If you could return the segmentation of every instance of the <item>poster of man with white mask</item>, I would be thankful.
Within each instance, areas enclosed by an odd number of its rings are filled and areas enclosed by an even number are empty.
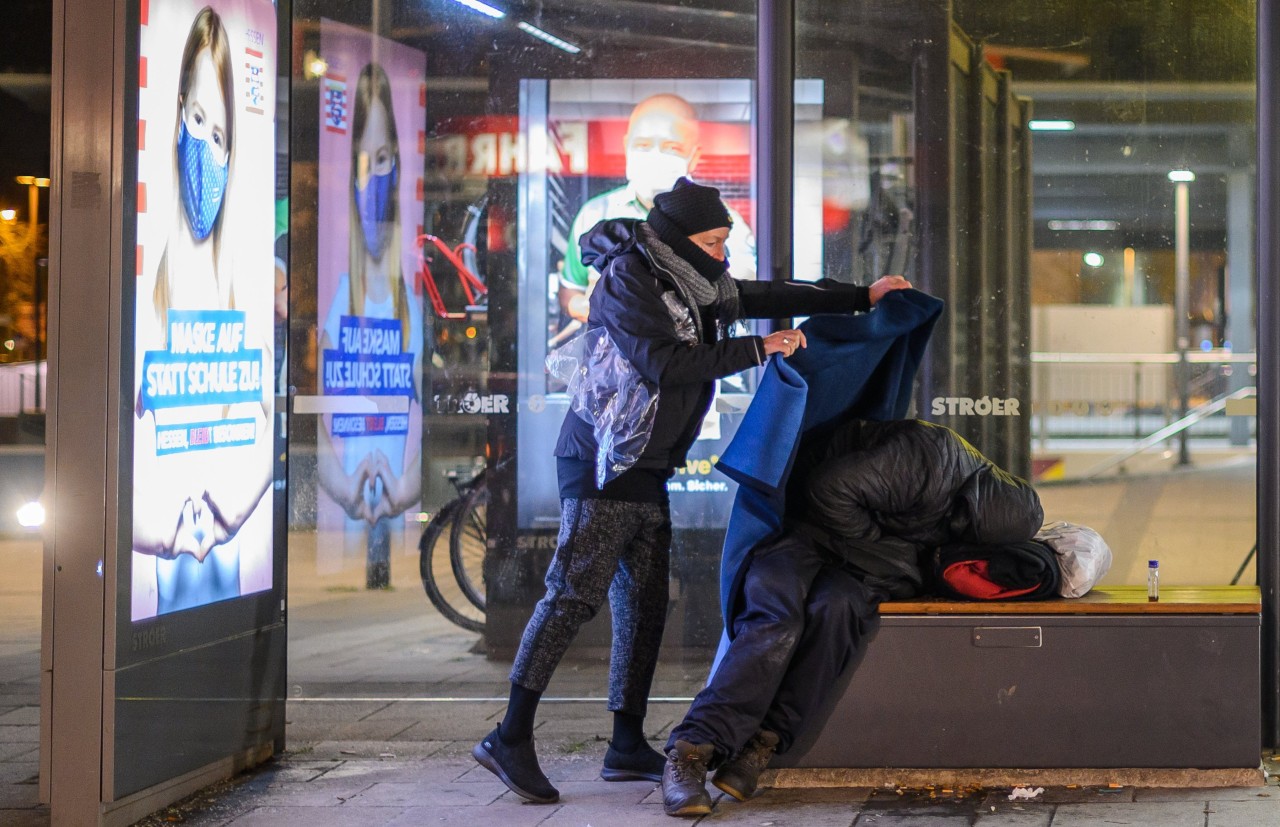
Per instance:
[[[646,218],[655,194],[668,190],[681,175],[720,188],[734,222],[727,246],[731,274],[738,278],[754,279],[756,271],[755,240],[750,227],[738,210],[749,208],[750,173],[750,125],[748,119],[726,117],[732,109],[749,116],[749,99],[736,108],[726,103],[723,85],[735,81],[673,81],[668,84],[672,91],[652,91],[656,81],[610,81],[599,89],[576,89],[571,86],[599,84],[599,81],[558,81],[552,84],[552,111],[556,109],[557,98],[580,101],[584,92],[589,101],[605,104],[599,93],[613,92],[612,107],[623,107],[625,122],[613,118],[613,126],[626,129],[621,136],[605,122],[593,124],[588,133],[592,141],[606,144],[589,147],[589,183],[608,176],[608,160],[623,152],[625,183],[592,195],[577,212],[569,228],[559,280],[559,298],[563,325],[586,321],[590,290],[600,275],[582,262],[577,239],[598,222],[607,218]],[[621,83],[637,91],[632,101],[620,101],[615,94]],[[742,80],[743,94],[750,95],[749,84]]]

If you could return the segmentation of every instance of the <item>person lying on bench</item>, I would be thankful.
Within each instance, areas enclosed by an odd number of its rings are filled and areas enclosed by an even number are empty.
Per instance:
[[[923,559],[936,547],[952,542],[999,544],[1029,541],[1043,522],[1043,510],[1031,485],[999,468],[950,428],[916,420],[881,422],[850,420],[824,432],[807,435],[800,447],[787,489],[788,523],[783,532],[752,550],[728,624],[729,641],[708,683],[670,735],[662,784],[665,813],[677,816],[706,814],[712,806],[704,784],[709,766],[721,760],[712,783],[739,801],[749,797],[774,752],[785,752],[815,719],[836,679],[859,660],[865,639],[877,629],[879,602],[920,595],[925,583]]]
[[[872,422],[853,419],[803,446],[788,486],[788,501],[808,503],[796,526],[866,581],[897,600],[921,595],[933,566],[928,558],[936,548],[957,545],[1000,546],[1030,541],[1043,523],[1043,512],[1038,495],[1030,484],[995,465],[951,428],[919,420]],[[807,475],[801,468],[815,469]]]

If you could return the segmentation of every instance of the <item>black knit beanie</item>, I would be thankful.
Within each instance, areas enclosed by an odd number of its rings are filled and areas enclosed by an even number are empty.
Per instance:
[[[719,190],[713,187],[696,184],[685,177],[680,177],[670,191],[657,194],[654,198],[655,206],[687,237],[710,230],[732,226],[732,220],[727,209],[721,200]]]
[[[717,261],[688,238],[693,235],[715,229],[732,227],[732,220],[716,188],[697,184],[682,176],[670,191],[657,194],[647,220],[662,241],[667,244],[706,278],[713,279],[724,273],[727,268],[727,261]]]

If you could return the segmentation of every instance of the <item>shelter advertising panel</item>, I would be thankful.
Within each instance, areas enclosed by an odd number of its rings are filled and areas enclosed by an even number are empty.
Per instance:
[[[270,0],[141,0],[130,8],[129,58],[123,97],[127,107],[136,106],[136,142],[126,154],[121,343],[120,492],[117,555],[102,565],[115,576],[114,634],[104,654],[112,697],[107,728],[112,756],[109,791],[114,801],[236,754],[282,747],[285,644],[283,446],[278,437],[282,372],[277,369],[282,274],[287,271],[287,221],[277,219],[280,108],[280,22],[289,12]]]
[[[136,282],[133,305],[132,509],[129,617],[135,622],[270,590],[273,584],[274,377],[275,318],[276,8],[272,0],[188,0],[140,5],[139,24]]]

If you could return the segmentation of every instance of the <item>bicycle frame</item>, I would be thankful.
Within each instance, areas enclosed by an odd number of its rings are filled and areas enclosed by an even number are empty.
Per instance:
[[[483,282],[462,260],[461,253],[465,250],[477,252],[474,244],[463,242],[452,248],[438,237],[430,234],[422,234],[417,237],[418,259],[419,266],[416,281],[426,290],[434,312],[440,319],[465,320],[480,298],[487,296],[487,288]],[[454,267],[466,297],[467,307],[459,313],[448,310],[429,265],[431,258],[427,251],[429,245],[433,245],[442,256]]]
[[[464,479],[458,470],[445,475],[458,495],[440,508],[434,518],[427,525],[419,542],[419,568],[423,586],[429,600],[445,618],[456,625],[469,631],[482,632],[484,627],[485,595],[481,572],[464,561],[463,540],[469,530],[479,529],[480,548],[484,549],[485,533],[483,519],[476,521],[476,506],[488,501],[485,483],[485,469],[481,469],[474,476]],[[452,583],[440,578],[434,558],[445,551],[440,547],[442,540],[447,540],[447,551]]]

